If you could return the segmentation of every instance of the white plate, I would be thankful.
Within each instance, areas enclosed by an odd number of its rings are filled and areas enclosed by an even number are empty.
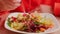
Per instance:
[[[39,34],[43,33],[41,34],[51,33],[59,30],[60,28],[60,24],[56,18],[54,18],[56,17],[51,14],[47,13],[40,13],[41,16],[44,17],[46,16],[46,18],[51,18],[54,24],[54,27],[45,31],[45,32],[36,33],[32,33],[21,31],[14,30],[10,28],[7,24],[8,23],[7,20],[8,18],[13,16],[16,17],[17,17],[18,14],[24,14],[22,13],[13,13],[9,14],[9,15],[6,20],[4,25],[6,29],[7,29],[14,32],[20,33],[31,34]]]

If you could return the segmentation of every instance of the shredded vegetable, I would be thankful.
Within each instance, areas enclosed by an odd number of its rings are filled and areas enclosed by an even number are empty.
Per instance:
[[[31,14],[18,14],[17,17],[11,16],[13,17],[8,18],[8,26],[9,26],[14,29],[16,30],[28,32],[43,32],[49,28],[52,28],[53,26],[53,21],[51,20],[49,19],[51,18],[47,19],[46,19],[41,16],[37,14],[36,15],[33,13]]]

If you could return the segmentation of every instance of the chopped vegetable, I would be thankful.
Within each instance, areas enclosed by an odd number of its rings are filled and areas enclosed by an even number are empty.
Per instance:
[[[36,30],[37,33],[40,33],[40,30]]]
[[[11,26],[10,17],[9,19],[8,17],[8,23],[7,23],[10,28]]]
[[[49,28],[52,28],[53,27],[53,23],[51,19],[47,19],[43,17],[37,13],[32,13],[30,14],[18,14],[17,17],[13,17],[13,16],[9,18],[8,19],[8,26],[9,26],[13,29],[21,31],[32,32],[43,32]]]
[[[44,28],[40,28],[40,31],[43,32],[47,29]]]
[[[15,23],[15,22],[11,24],[11,27],[18,30],[19,29],[23,28],[24,24],[22,23]]]
[[[34,24],[39,25],[41,23],[37,22],[34,22]]]

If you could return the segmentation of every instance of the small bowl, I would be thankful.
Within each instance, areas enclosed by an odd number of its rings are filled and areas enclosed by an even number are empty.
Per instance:
[[[60,24],[56,18],[54,18],[56,17],[49,13],[40,13],[40,14],[42,17],[51,18],[54,24],[54,27],[52,28],[47,29],[45,32],[35,33],[26,32],[22,31],[14,30],[7,25],[8,21],[7,23],[8,18],[12,16],[17,17],[18,14],[25,14],[23,13],[13,13],[9,14],[9,15],[6,20],[4,25],[6,29],[7,29],[14,32],[27,34],[43,34],[52,33],[59,30],[60,28]]]

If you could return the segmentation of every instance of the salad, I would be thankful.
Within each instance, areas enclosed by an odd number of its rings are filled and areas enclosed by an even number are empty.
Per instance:
[[[15,17],[13,16],[8,18],[8,23],[7,23],[9,27],[15,30],[28,32],[34,32],[38,33],[39,32],[43,32],[50,28],[52,28],[54,26],[53,22],[50,18],[46,19],[46,18],[41,16],[41,15],[34,13],[29,14],[25,13],[27,14],[23,13],[25,14],[18,14],[17,17]]]

